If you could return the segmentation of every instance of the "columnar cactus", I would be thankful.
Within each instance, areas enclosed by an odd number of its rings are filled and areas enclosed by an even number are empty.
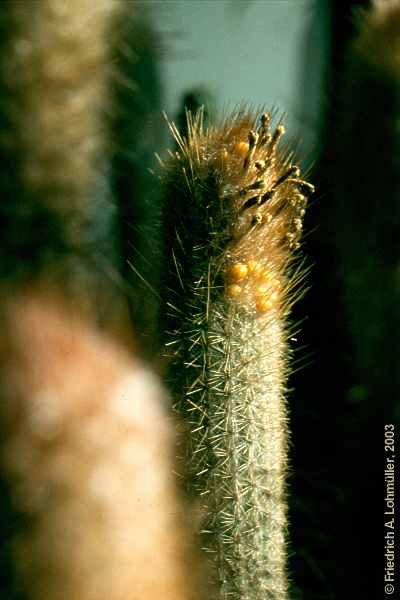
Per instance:
[[[168,261],[164,281],[166,346],[171,357],[168,378],[175,397],[175,408],[189,424],[190,432],[186,459],[189,465],[188,489],[201,503],[203,519],[201,527],[202,543],[214,566],[214,581],[220,589],[220,599],[255,600],[287,598],[287,583],[285,569],[286,531],[285,477],[287,466],[287,415],[285,398],[290,352],[288,315],[301,287],[304,271],[295,259],[307,197],[314,189],[300,177],[300,169],[291,163],[291,151],[277,148],[285,129],[281,124],[271,129],[271,113],[262,114],[258,125],[250,111],[238,109],[220,125],[203,129],[201,112],[194,117],[188,114],[188,139],[182,138],[174,125],[170,126],[178,147],[162,165],[165,190],[164,217],[164,251]]]

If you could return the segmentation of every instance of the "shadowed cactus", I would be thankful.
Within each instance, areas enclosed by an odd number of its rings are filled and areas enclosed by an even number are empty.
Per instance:
[[[202,544],[214,566],[214,582],[219,586],[221,599],[282,599],[287,597],[287,582],[285,569],[286,537],[285,477],[287,466],[287,417],[285,398],[290,352],[288,341],[290,330],[288,318],[292,304],[299,296],[305,269],[295,260],[307,198],[314,188],[300,177],[300,170],[291,163],[292,155],[289,149],[279,150],[278,146],[285,129],[282,125],[270,130],[271,114],[264,113],[258,126],[252,112],[239,109],[225,119],[221,125],[203,129],[201,110],[195,117],[188,114],[188,139],[182,138],[174,125],[169,125],[179,147],[162,165],[165,190],[164,217],[164,250],[167,262],[164,278],[166,345],[171,358],[168,377],[175,399],[175,408],[189,424],[190,431],[186,459],[189,466],[187,489],[200,502]]]
[[[360,17],[359,33],[349,49],[347,69],[342,87],[339,108],[341,116],[336,136],[337,180],[335,185],[337,220],[343,223],[340,236],[335,237],[342,273],[357,374],[362,382],[361,396],[369,399],[369,410],[375,405],[381,411],[382,397],[392,411],[400,384],[399,378],[397,338],[392,333],[400,327],[399,242],[400,220],[399,209],[400,171],[399,167],[400,145],[399,115],[400,107],[400,2],[396,0],[375,1],[373,8]]]

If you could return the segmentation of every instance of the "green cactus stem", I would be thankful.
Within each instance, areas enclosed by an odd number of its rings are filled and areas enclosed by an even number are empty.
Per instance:
[[[187,489],[201,506],[201,545],[210,557],[214,579],[221,600],[282,600],[287,597],[285,479],[287,467],[288,420],[286,406],[286,386],[291,354],[288,341],[291,327],[288,320],[291,307],[301,293],[305,271],[296,256],[307,198],[314,188],[301,178],[299,168],[291,163],[293,156],[289,149],[277,149],[285,127],[270,128],[272,115],[265,112],[258,121],[248,109],[238,109],[217,126],[203,127],[201,110],[195,117],[188,114],[188,138],[182,138],[174,125],[169,125],[178,147],[162,165],[165,196],[163,221],[166,264],[163,289],[166,338],[165,346],[170,356],[168,378],[175,400],[175,408],[190,430],[185,459],[188,466]]]

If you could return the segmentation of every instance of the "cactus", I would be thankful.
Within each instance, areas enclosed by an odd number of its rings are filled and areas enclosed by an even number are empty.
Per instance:
[[[167,376],[175,399],[175,410],[182,415],[190,430],[186,459],[189,466],[186,490],[200,502],[202,544],[213,566],[213,583],[219,587],[221,599],[254,600],[287,598],[285,477],[287,468],[287,433],[286,384],[290,360],[289,336],[291,328],[288,318],[291,307],[299,296],[305,272],[296,256],[307,198],[314,188],[300,177],[300,168],[291,164],[292,154],[288,148],[277,149],[285,128],[281,124],[271,131],[271,113],[264,113],[255,132],[255,118],[250,110],[238,108],[219,125],[203,128],[201,111],[195,116],[188,114],[187,138],[182,138],[174,125],[169,125],[178,147],[161,165],[165,195],[163,220],[166,261],[163,289],[166,337],[165,346],[171,358]]]
[[[0,69],[2,135],[0,141],[0,175],[3,200],[0,207],[0,223],[2,227],[0,274],[11,282],[25,286],[39,277],[57,282],[77,301],[77,306],[111,329],[126,313],[126,302],[109,274],[116,276],[119,249],[116,236],[115,207],[111,199],[109,179],[111,153],[109,112],[114,108],[114,82],[118,74],[114,61],[115,47],[119,41],[121,21],[128,7],[118,0],[102,0],[95,5],[90,1],[42,0],[38,2],[15,2],[9,0],[0,8],[1,46]]]
[[[0,348],[0,432],[0,464],[2,479],[6,484],[14,515],[12,539],[2,539],[2,551],[7,548],[14,562],[15,581],[2,586],[3,597],[19,598],[18,592],[33,600],[121,600],[128,598],[183,600],[194,597],[191,583],[198,567],[192,554],[186,519],[187,509],[178,496],[173,474],[174,456],[174,431],[166,410],[167,404],[164,390],[151,371],[112,340],[76,314],[57,291],[40,287],[23,294],[3,296],[0,314],[2,333]]]
[[[400,382],[398,377],[396,339],[392,333],[400,325],[399,310],[398,258],[399,254],[399,210],[398,205],[400,182],[399,156],[400,150],[399,116],[400,66],[400,1],[378,1],[360,18],[359,31],[349,50],[347,68],[341,90],[339,107],[340,120],[335,138],[336,160],[336,220],[343,223],[341,235],[334,238],[338,253],[351,332],[357,376],[362,382],[362,396],[369,399],[369,410],[375,405],[380,412],[383,401],[393,408]],[[368,177],[360,176],[367,167]]]

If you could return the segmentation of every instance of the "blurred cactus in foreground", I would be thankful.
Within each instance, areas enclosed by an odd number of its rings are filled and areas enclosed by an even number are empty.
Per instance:
[[[191,585],[199,568],[192,553],[187,525],[188,509],[179,499],[173,474],[175,449],[174,429],[167,412],[166,396],[154,374],[143,364],[77,314],[57,290],[41,287],[19,295],[3,295],[0,317],[2,336],[0,347],[0,429],[1,433],[0,462],[2,477],[15,521],[11,535],[2,537],[3,553],[6,549],[13,562],[14,581],[2,586],[2,597],[38,600],[123,600],[127,598],[186,600],[195,596]]]

